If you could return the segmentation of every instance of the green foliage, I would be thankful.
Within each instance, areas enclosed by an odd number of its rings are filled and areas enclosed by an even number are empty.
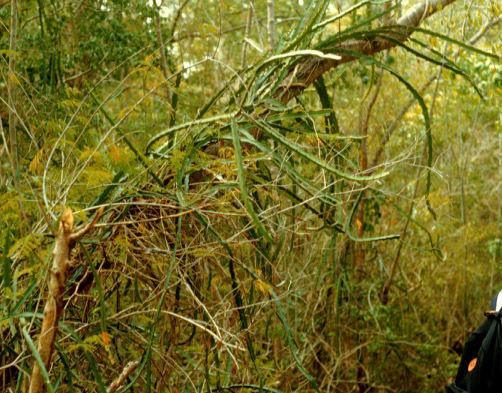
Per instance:
[[[501,80],[499,26],[484,24],[501,16],[499,8],[480,0],[467,10],[455,3],[424,22],[405,43],[391,21],[408,10],[399,2],[275,1],[277,46],[269,49],[266,2],[219,1],[28,1],[18,2],[17,50],[10,50],[10,26],[3,24],[0,76],[0,217],[0,337],[1,384],[7,391],[19,391],[39,357],[36,347],[57,220],[64,206],[72,206],[79,227],[91,219],[97,206],[105,205],[105,213],[93,235],[80,241],[72,255],[53,365],[41,370],[53,391],[104,391],[132,359],[140,365],[122,384],[122,391],[158,392],[261,391],[267,392],[310,391],[439,391],[454,374],[458,357],[453,351],[479,321],[490,297],[501,286],[500,134]],[[397,47],[366,56],[349,45],[363,39],[367,46],[384,38]],[[346,54],[354,57],[312,81],[304,83],[324,60],[335,61]],[[0,7],[2,21],[10,19],[10,4]],[[484,35],[478,43],[466,43],[480,28]]]

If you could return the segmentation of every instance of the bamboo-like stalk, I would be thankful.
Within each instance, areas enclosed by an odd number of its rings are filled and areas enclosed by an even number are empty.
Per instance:
[[[271,50],[275,49],[276,38],[275,15],[275,1],[273,0],[267,0],[267,24],[268,36],[269,46]]]
[[[70,254],[76,242],[93,229],[103,212],[103,208],[99,209],[92,221],[83,228],[74,232],[74,219],[72,211],[69,208],[65,210],[60,219],[59,230],[57,236],[53,253],[53,261],[49,273],[48,293],[44,308],[42,327],[40,335],[38,339],[37,350],[44,365],[48,371],[54,350],[54,345],[58,327],[58,322],[62,312],[63,306],[63,295],[66,285],[68,267],[70,266]],[[29,389],[29,393],[43,393],[45,390],[45,383],[42,376],[39,364],[35,361],[32,372]]]
[[[165,52],[165,46],[162,34],[161,26],[160,13],[161,4],[159,5],[154,1],[155,11],[155,24],[157,41],[160,59],[160,62],[162,73],[166,82],[170,79],[170,74],[167,60]],[[171,87],[168,83],[166,89],[167,96],[167,100],[170,108],[172,105],[172,96]]]
[[[246,39],[248,39],[250,35],[251,28],[254,12],[254,5],[253,0],[249,0],[249,2],[248,7],[249,7],[247,16],[244,36],[244,40],[242,48],[241,57],[241,67],[246,67],[247,61],[247,49],[248,45]]]
[[[15,85],[16,81],[15,70],[15,54],[17,46],[17,42],[16,38],[17,32],[17,0],[11,0],[10,30],[9,43],[9,58],[8,67],[7,90],[9,106],[10,108],[8,116],[9,120],[9,135],[10,151],[12,159],[14,176],[16,179],[18,176],[18,160],[16,126],[17,119],[14,107],[15,96]]]

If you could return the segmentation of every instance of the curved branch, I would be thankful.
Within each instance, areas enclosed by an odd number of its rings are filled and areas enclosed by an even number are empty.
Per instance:
[[[371,55],[393,47],[397,45],[396,41],[403,42],[407,40],[414,30],[423,20],[444,8],[456,0],[427,0],[417,4],[398,20],[395,26],[389,26],[390,29],[395,31],[392,41],[379,37],[361,40],[353,40],[345,42],[338,46],[332,48],[332,52],[340,54],[340,59],[331,59],[309,58],[302,63],[295,66],[286,79],[278,94],[282,102],[287,102],[298,95],[326,72],[342,64],[355,60],[357,58],[347,53],[356,52],[366,55]]]

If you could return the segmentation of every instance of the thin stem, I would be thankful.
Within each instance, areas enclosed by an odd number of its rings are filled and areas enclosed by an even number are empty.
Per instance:
[[[276,37],[275,14],[275,0],[267,0],[267,20],[268,36],[269,46],[271,50],[274,50],[276,45]]]
[[[166,84],[167,100],[171,108],[172,100],[172,94],[170,84],[166,82],[169,80],[169,70],[166,57],[164,41],[162,36],[160,14],[160,9],[161,5],[155,5],[155,15],[156,33],[159,50],[161,68]]]
[[[9,56],[8,71],[7,86],[9,107],[10,107],[8,119],[9,119],[9,134],[10,150],[12,158],[13,168],[16,179],[19,175],[18,170],[18,151],[16,129],[17,118],[15,112],[14,100],[15,92],[15,84],[17,80],[15,73],[15,54],[17,46],[16,33],[17,35],[17,23],[18,19],[17,14],[17,0],[11,0],[10,30],[9,45]]]
[[[245,69],[247,62],[247,49],[248,45],[246,39],[248,39],[250,35],[251,27],[253,18],[254,10],[254,4],[253,0],[249,0],[248,9],[248,13],[246,21],[246,24],[244,36],[244,40],[241,55],[241,67]]]

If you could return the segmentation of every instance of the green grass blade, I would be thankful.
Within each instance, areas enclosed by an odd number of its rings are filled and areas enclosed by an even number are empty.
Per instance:
[[[240,190],[242,199],[245,207],[254,224],[258,230],[259,234],[265,238],[270,242],[273,242],[273,238],[266,229],[255,211],[248,192],[246,181],[246,176],[243,162],[242,151],[238,127],[234,120],[232,121],[231,126],[237,169]]]
[[[340,170],[323,160],[308,152],[299,145],[292,141],[286,138],[266,122],[262,120],[255,120],[253,119],[260,128],[269,136],[279,143],[284,145],[289,150],[298,154],[303,158],[332,173],[343,179],[354,181],[369,181],[379,179],[386,176],[389,172],[384,172],[376,175],[362,176],[346,173]]]
[[[203,125],[224,120],[229,120],[235,117],[237,114],[235,111],[234,113],[219,115],[207,118],[195,120],[171,127],[166,130],[161,132],[157,134],[148,141],[145,151],[148,153],[152,145],[161,139],[183,129],[189,128],[195,126]],[[156,150],[160,152],[160,148]]]
[[[328,93],[323,77],[322,76],[314,82],[314,86],[321,102],[322,107],[329,110],[329,114],[325,116],[326,128],[326,133],[330,133],[339,134],[339,127],[337,119],[335,114],[333,110],[333,106],[332,101]]]
[[[284,393],[281,390],[265,386],[263,386],[252,384],[234,384],[232,385],[227,385],[218,390],[221,391],[229,391],[231,392],[237,389],[250,389],[257,392],[264,391],[262,392],[277,393]]]
[[[309,382],[312,387],[317,392],[319,392],[318,387],[317,381],[315,379],[303,365],[301,360],[299,357],[297,347],[295,342],[293,336],[291,329],[287,320],[286,314],[279,299],[277,295],[271,286],[268,286],[269,293],[276,307],[276,312],[279,319],[284,329],[286,336],[286,341],[289,348],[291,352],[297,368],[305,377]]]
[[[12,270],[11,266],[12,262],[8,256],[10,248],[12,244],[11,233],[8,228],[5,232],[4,242],[3,246],[2,255],[1,260],[2,258],[2,284],[4,288],[10,288],[12,281]]]
[[[32,277],[32,280],[29,287],[26,289],[21,298],[16,304],[12,310],[12,313],[16,313],[21,307],[29,298],[34,291],[38,288],[37,284],[38,284],[36,279],[34,278],[36,277]]]
[[[482,55],[488,57],[495,58],[493,59],[499,60],[500,56],[496,54],[484,51],[474,46],[461,41],[455,39],[443,34],[423,28],[416,27],[412,30],[419,32],[432,36],[439,38],[445,41],[449,42],[465,49]]]
[[[36,346],[28,332],[26,326],[21,329],[24,337],[40,369],[40,372],[42,376],[47,389],[49,393],[55,393],[55,390],[50,381],[49,375],[44,363],[41,358]]]

